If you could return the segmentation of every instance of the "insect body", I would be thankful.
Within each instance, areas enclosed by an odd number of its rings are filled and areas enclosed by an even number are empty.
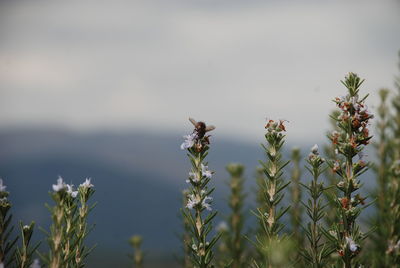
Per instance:
[[[206,133],[215,129],[215,126],[212,125],[208,126],[207,127],[205,123],[200,121],[198,122],[192,118],[189,118],[189,121],[193,124],[195,128],[195,132],[197,133],[197,137],[198,139],[202,139],[204,137]]]

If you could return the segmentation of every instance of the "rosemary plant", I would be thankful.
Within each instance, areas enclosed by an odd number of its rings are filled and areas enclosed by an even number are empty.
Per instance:
[[[141,236],[137,235],[131,236],[130,243],[134,250],[133,257],[134,267],[138,268],[142,268],[143,266],[143,261],[144,255],[142,250],[141,249],[141,245],[143,240]]]
[[[91,182],[91,178],[87,178],[85,182],[79,185],[78,189],[79,203],[78,214],[76,218],[76,228],[74,248],[74,252],[73,267],[80,268],[85,266],[84,261],[89,254],[93,248],[89,248],[85,246],[84,241],[90,231],[94,227],[88,228],[87,221],[87,217],[91,210],[95,207],[96,203],[90,206],[89,205],[89,200],[94,193],[94,186]]]
[[[243,179],[244,166],[240,164],[229,164],[226,169],[230,175],[230,179],[229,184],[231,192],[229,198],[229,206],[231,209],[231,214],[229,217],[228,224],[229,232],[227,232],[227,245],[231,262],[229,267],[234,268],[239,268],[245,266],[245,248],[246,244],[243,235],[243,230],[245,218],[244,215],[243,208],[245,196],[244,191],[244,177]]]
[[[86,221],[90,209],[87,204],[89,199],[94,192],[90,179],[86,179],[84,183],[79,186],[77,191],[74,191],[73,186],[65,183],[60,176],[56,184],[52,186],[53,190],[50,194],[56,205],[49,208],[52,218],[53,223],[50,227],[50,232],[47,232],[50,251],[47,256],[41,256],[45,263],[50,268],[79,268],[84,267],[84,260],[91,251],[84,246],[83,242],[88,233]]]
[[[389,234],[390,224],[388,220],[390,217],[391,211],[389,211],[390,203],[387,201],[391,201],[387,197],[389,182],[390,168],[391,164],[390,153],[390,139],[389,135],[390,125],[390,115],[387,100],[389,92],[386,88],[379,91],[380,100],[380,104],[378,107],[377,129],[378,141],[373,144],[375,146],[378,162],[373,168],[376,174],[377,190],[373,193],[376,198],[377,202],[375,202],[376,210],[375,216],[372,220],[374,225],[376,226],[376,230],[372,235],[373,242],[369,245],[372,254],[368,254],[373,256],[372,261],[374,266],[385,264],[385,253]]]
[[[392,102],[394,109],[394,114],[391,120],[393,122],[392,126],[393,138],[392,142],[391,159],[393,160],[389,175],[389,181],[387,189],[387,193],[385,196],[387,199],[388,208],[386,229],[388,233],[387,236],[385,260],[385,267],[397,267],[400,262],[400,184],[399,186],[400,178],[400,76],[396,77],[395,85],[398,91]],[[400,68],[400,60],[399,62],[399,70]],[[399,59],[400,57],[400,51],[399,53]]]
[[[191,228],[191,237],[192,241],[190,247],[192,263],[194,267],[204,268],[213,267],[212,261],[214,256],[213,247],[220,236],[213,236],[210,241],[206,240],[212,228],[212,221],[218,212],[212,212],[205,216],[205,210],[212,211],[211,204],[212,198],[210,195],[214,189],[208,189],[208,184],[213,174],[208,168],[208,164],[205,160],[210,145],[209,136],[205,134],[216,127],[208,126],[202,122],[197,122],[191,118],[190,120],[195,128],[192,134],[185,136],[185,140],[180,149],[187,149],[192,168],[189,173],[189,177],[186,182],[190,184],[189,192],[186,207],[182,211],[184,216],[190,224]]]
[[[330,138],[339,156],[337,160],[332,160],[328,163],[341,179],[337,186],[342,195],[337,198],[337,212],[340,222],[333,225],[331,232],[325,232],[326,236],[333,244],[341,258],[344,267],[347,268],[355,267],[358,263],[356,257],[360,253],[362,246],[362,241],[368,236],[362,233],[357,222],[357,218],[363,209],[364,199],[359,194],[353,195],[362,186],[357,178],[367,170],[368,164],[362,160],[362,153],[364,146],[368,144],[371,138],[368,128],[369,120],[373,117],[369,112],[365,103],[366,96],[362,98],[359,97],[359,89],[363,81],[355,73],[349,73],[342,83],[348,89],[348,94],[344,97],[335,99],[334,101],[341,111],[340,116],[335,119],[340,130],[333,132]],[[354,162],[354,157],[359,155],[359,160]]]
[[[326,189],[323,184],[324,183],[318,181],[319,177],[324,171],[323,164],[324,166],[325,160],[319,154],[317,145],[314,145],[308,158],[308,166],[305,167],[313,177],[311,181],[308,185],[302,184],[302,185],[307,191],[310,198],[309,198],[307,203],[303,203],[310,221],[304,231],[309,243],[307,248],[301,251],[301,253],[307,263],[314,268],[319,268],[326,267],[327,259],[333,251],[327,247],[323,246],[321,226],[321,221],[325,214],[324,208],[327,206],[323,205],[321,197]]]
[[[282,157],[281,150],[284,143],[285,135],[282,133],[286,131],[283,120],[277,122],[273,120],[269,120],[265,127],[268,131],[265,135],[267,145],[262,144],[267,157],[267,162],[260,161],[265,175],[264,186],[264,200],[266,207],[266,211],[264,212],[260,209],[258,209],[258,213],[256,214],[262,227],[261,233],[257,234],[256,241],[257,250],[263,255],[263,260],[255,261],[254,266],[259,267],[272,267],[273,263],[272,262],[276,246],[275,244],[281,242],[285,237],[280,237],[280,233],[284,226],[280,221],[280,218],[288,211],[289,207],[283,208],[278,208],[279,204],[284,196],[283,191],[291,182],[284,182],[282,177],[283,173],[283,169],[290,161],[282,163]]]
[[[304,241],[304,237],[301,231],[301,224],[302,220],[303,208],[300,204],[302,196],[302,191],[300,187],[301,174],[300,163],[301,156],[299,148],[292,148],[291,161],[293,165],[291,172],[291,186],[290,188],[292,209],[288,211],[290,215],[293,237],[298,247],[302,247]]]
[[[18,236],[14,239],[10,238],[12,232],[14,228],[11,224],[12,216],[9,212],[12,205],[10,201],[8,200],[9,192],[6,191],[6,187],[3,183],[3,179],[0,179],[0,265],[6,266],[10,265],[13,261],[12,257],[13,253],[12,251],[14,246],[18,239]]]
[[[28,225],[23,225],[21,221],[20,224],[20,228],[21,232],[22,244],[21,248],[17,248],[16,250],[15,257],[15,261],[16,267],[21,268],[26,268],[31,267],[34,261],[32,257],[33,257],[34,252],[36,251],[40,244],[40,242],[35,245],[36,246],[31,247],[30,244],[34,228],[35,223],[33,221]]]
[[[382,218],[382,214],[385,214],[386,207],[385,200],[385,195],[387,188],[387,181],[389,166],[388,160],[389,155],[388,151],[389,147],[388,139],[389,121],[389,108],[387,104],[387,98],[389,91],[386,89],[382,89],[379,91],[380,99],[380,104],[378,108],[378,113],[377,132],[379,139],[378,143],[374,144],[377,148],[377,158],[380,160],[375,170],[377,174],[377,179],[378,191],[376,195],[377,197],[377,203],[378,213],[382,213],[378,218]]]
[[[63,181],[63,180],[60,176],[57,181],[57,184],[53,185],[53,190],[50,194],[55,203],[54,207],[49,207],[53,223],[50,227],[50,231],[48,234],[48,242],[50,250],[48,257],[44,258],[45,262],[49,268],[53,268],[66,267],[67,265],[65,262],[63,247],[64,242],[69,239],[65,235],[66,231],[64,230],[66,229],[64,221],[65,219],[65,208],[68,197],[67,186]]]
[[[390,202],[388,208],[390,212],[386,214],[386,222],[385,226],[387,226],[387,245],[384,247],[386,248],[384,261],[380,263],[383,264],[384,262],[384,267],[388,267],[393,268],[397,267],[400,262],[400,187],[399,183],[400,179],[400,161],[398,160],[393,163],[390,172],[390,179],[386,196]]]

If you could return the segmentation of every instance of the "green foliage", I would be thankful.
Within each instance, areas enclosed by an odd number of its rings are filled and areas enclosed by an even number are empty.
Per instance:
[[[344,97],[333,100],[341,111],[340,116],[332,119],[336,120],[339,131],[334,131],[330,137],[338,156],[336,160],[332,159],[328,163],[333,170],[340,178],[337,188],[341,194],[336,197],[336,209],[339,221],[333,225],[330,231],[325,233],[340,256],[345,268],[355,267],[358,263],[357,258],[362,248],[362,241],[366,238],[366,234],[362,234],[356,220],[365,206],[364,199],[359,194],[353,195],[361,186],[358,177],[368,169],[368,164],[362,160],[362,151],[369,142],[371,138],[368,128],[369,124],[369,120],[373,117],[368,111],[364,102],[368,95],[362,98],[359,97],[359,88],[363,82],[355,73],[349,73],[346,77],[342,84],[346,86],[348,94]],[[359,154],[359,160],[353,163],[353,158]]]
[[[189,247],[192,263],[194,267],[205,268],[214,267],[213,262],[214,255],[213,248],[220,236],[213,236],[209,242],[208,237],[212,229],[212,221],[218,212],[205,213],[206,210],[211,211],[211,199],[210,195],[214,189],[208,189],[208,185],[213,173],[208,168],[208,163],[204,161],[208,153],[209,145],[209,136],[205,135],[207,128],[203,122],[196,122],[192,119],[189,120],[196,126],[193,133],[187,136],[185,142],[182,144],[181,149],[187,149],[188,153],[187,155],[190,161],[192,168],[187,181],[191,186],[188,193],[186,206],[182,211],[183,215],[190,225],[191,243]]]
[[[229,216],[227,229],[221,228],[223,242],[219,251],[225,253],[225,264],[229,264],[229,267],[235,268],[246,267],[246,254],[245,256],[246,241],[244,238],[243,230],[245,219],[243,209],[245,197],[244,190],[244,177],[243,179],[244,166],[240,164],[228,164],[226,169],[230,175],[229,185],[230,189],[230,195],[228,201],[229,206],[231,210],[231,214]]]
[[[17,237],[13,239],[11,237],[12,231],[13,233],[14,226],[11,225],[12,217],[11,213],[9,213],[12,205],[10,201],[8,200],[9,192],[6,191],[6,186],[3,185],[3,181],[4,180],[0,179],[0,262],[6,266],[10,265],[13,261],[12,257],[13,255],[13,248],[19,238]]]
[[[276,122],[270,119],[266,126],[267,132],[265,135],[267,145],[262,144],[268,161],[264,162],[260,161],[265,175],[265,179],[263,183],[263,195],[266,211],[264,212],[259,208],[256,214],[257,217],[261,226],[261,232],[257,234],[255,244],[260,255],[260,257],[256,262],[257,266],[262,267],[268,267],[272,265],[272,257],[274,248],[271,248],[272,243],[278,243],[283,240],[285,240],[285,236],[280,237],[280,233],[284,227],[280,220],[283,215],[288,211],[289,207],[284,208],[278,207],[284,196],[283,190],[288,186],[290,182],[284,182],[282,177],[284,168],[289,162],[282,162],[282,157],[281,150],[284,143],[285,135],[282,133],[286,131],[283,121]]]
[[[88,178],[84,183],[79,186],[77,191],[73,191],[73,185],[65,184],[61,178],[59,178],[56,185],[53,185],[53,191],[50,195],[55,203],[53,207],[48,207],[50,211],[53,222],[47,235],[47,239],[50,250],[47,255],[41,255],[42,259],[49,268],[80,268],[85,266],[85,259],[92,249],[85,246],[84,241],[90,231],[86,223],[89,212],[93,209],[95,205],[89,207],[88,202],[94,191],[93,186]]]
[[[302,172],[300,166],[301,153],[299,148],[292,148],[291,161],[292,165],[291,176],[291,185],[290,189],[292,209],[289,210],[291,222],[292,230],[292,235],[294,240],[297,244],[298,247],[303,247],[304,237],[301,231],[301,225],[303,213],[303,209],[301,205],[302,195],[302,190],[300,186],[301,180],[301,176]]]
[[[18,247],[15,254],[15,259],[16,267],[21,268],[26,268],[30,267],[33,262],[33,255],[35,251],[36,251],[40,244],[40,242],[35,245],[32,248],[30,245],[31,240],[34,229],[35,224],[33,221],[28,225],[23,225],[21,221],[20,224],[20,228],[22,241],[22,245],[19,249]]]
[[[324,210],[327,205],[322,203],[322,199],[321,198],[323,194],[327,189],[318,179],[324,171],[324,167],[325,159],[321,158],[318,151],[318,147],[316,144],[312,149],[307,161],[308,165],[306,168],[313,177],[311,181],[308,185],[302,183],[302,187],[306,188],[309,198],[307,203],[302,203],[306,209],[306,213],[310,221],[304,229],[305,235],[308,241],[308,246],[305,250],[301,250],[301,253],[305,260],[311,267],[316,268],[326,267],[329,255],[335,250],[328,246],[322,241],[323,237],[321,221],[326,215]]]

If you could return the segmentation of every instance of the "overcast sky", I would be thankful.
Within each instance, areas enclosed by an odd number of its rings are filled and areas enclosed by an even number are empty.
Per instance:
[[[35,125],[53,125],[67,127],[77,131],[139,129],[154,131],[175,131],[181,135],[190,130],[188,115],[218,126],[214,134],[250,141],[262,135],[265,117],[288,119],[288,135],[296,139],[320,139],[328,126],[328,114],[334,107],[331,98],[346,93],[339,81],[350,70],[367,79],[362,89],[364,93],[371,93],[370,104],[377,103],[376,91],[380,86],[392,87],[394,75],[399,73],[397,66],[400,43],[400,1],[304,1],[196,0],[123,1],[119,0],[101,1],[10,1],[0,1],[0,127]]]

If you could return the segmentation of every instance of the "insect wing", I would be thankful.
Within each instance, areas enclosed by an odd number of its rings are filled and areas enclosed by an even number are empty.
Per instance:
[[[193,118],[189,118],[189,120],[195,127],[197,124],[197,123]]]
[[[207,126],[205,130],[207,132],[214,130],[216,127],[212,125],[208,126]]]

